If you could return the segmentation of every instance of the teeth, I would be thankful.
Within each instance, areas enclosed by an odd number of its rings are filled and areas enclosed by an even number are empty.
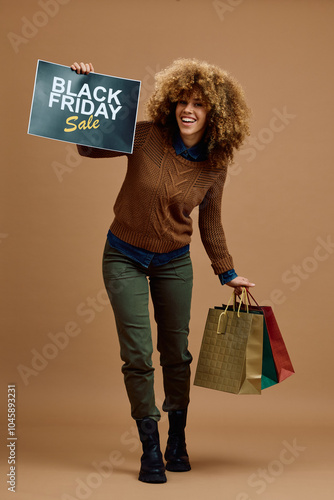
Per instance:
[[[194,119],[182,118],[182,121],[188,123],[194,123],[195,121]]]

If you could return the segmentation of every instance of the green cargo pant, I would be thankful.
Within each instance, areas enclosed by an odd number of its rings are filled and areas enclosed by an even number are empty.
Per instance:
[[[121,358],[124,363],[122,367],[126,389],[131,406],[131,414],[134,419],[149,417],[160,420],[160,413],[155,403],[154,388],[154,368],[152,364],[153,347],[148,306],[150,289],[154,310],[154,317],[157,324],[157,348],[160,354],[160,363],[162,367],[165,397],[162,409],[167,411],[187,408],[189,402],[191,354],[188,350],[188,340],[193,277],[191,260],[189,252],[164,265],[144,267],[111,247],[107,241],[103,257],[103,275],[106,288],[114,313],[120,346]]]

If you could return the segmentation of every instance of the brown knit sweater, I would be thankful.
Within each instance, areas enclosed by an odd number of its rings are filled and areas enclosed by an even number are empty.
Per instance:
[[[190,214],[195,207],[199,205],[199,226],[202,242],[211,261],[214,272],[220,274],[234,267],[232,258],[228,251],[221,221],[221,207],[222,193],[227,171],[227,166],[213,167],[209,161],[196,162],[190,161],[176,154],[174,148],[166,143],[159,128],[150,122],[138,122],[136,130],[133,153],[128,155],[128,166],[127,173],[114,207],[115,217],[110,227],[113,234],[126,242],[153,252],[165,253],[182,247],[190,243],[193,230]],[[92,157],[114,157],[124,155],[123,153],[77,146],[80,155]]]

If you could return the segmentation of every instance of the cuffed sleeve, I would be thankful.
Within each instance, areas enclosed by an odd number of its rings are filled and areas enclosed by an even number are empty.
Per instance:
[[[234,269],[232,269],[220,274],[219,275],[219,279],[222,285],[228,283],[238,276]]]

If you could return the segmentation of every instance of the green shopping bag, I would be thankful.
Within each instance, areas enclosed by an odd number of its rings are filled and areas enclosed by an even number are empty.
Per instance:
[[[261,388],[264,389],[272,386],[278,383],[278,379],[274,361],[273,355],[268,332],[265,319],[262,313],[263,319],[263,352],[262,367]],[[260,313],[257,311],[252,311],[250,308],[249,312],[254,313]]]

